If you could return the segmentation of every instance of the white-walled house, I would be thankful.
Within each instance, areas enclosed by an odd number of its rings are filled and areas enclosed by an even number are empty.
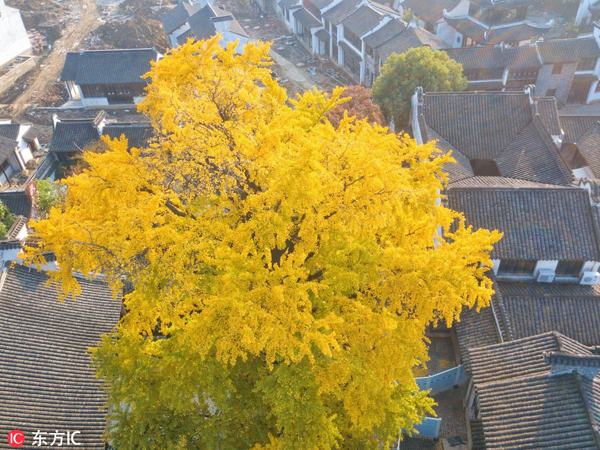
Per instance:
[[[32,50],[31,44],[21,17],[19,10],[9,7],[5,4],[5,0],[0,0],[0,66],[4,65],[16,57],[22,54],[29,54]]]
[[[187,1],[181,0],[176,7],[164,14],[161,18],[162,23],[170,44],[173,48],[185,43],[188,39],[201,40],[208,39],[218,33],[222,36],[221,46],[225,47],[231,42],[237,42],[236,51],[242,54],[244,46],[250,41],[249,35],[235,18],[232,13],[221,8],[213,6],[212,1],[207,0],[191,4]]]
[[[0,120],[0,183],[6,183],[10,179],[12,175],[26,169],[26,165],[33,157],[33,153],[39,145],[36,138],[29,135],[32,125],[28,124],[14,124],[9,120]]]
[[[83,51],[75,53],[67,53],[65,63],[60,79],[66,86],[70,100],[80,100],[85,108],[98,108],[110,106],[117,107],[133,107],[144,98],[147,81],[141,77],[150,70],[152,61],[157,61],[163,56],[154,49],[115,49],[113,50],[103,50]]]

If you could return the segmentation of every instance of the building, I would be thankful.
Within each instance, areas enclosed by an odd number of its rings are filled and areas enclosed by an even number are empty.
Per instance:
[[[66,442],[66,432],[80,431],[73,439],[83,448],[91,450],[105,450],[104,436],[106,425],[106,396],[91,364],[89,349],[99,344],[102,336],[110,331],[117,323],[121,314],[121,295],[114,299],[110,290],[103,282],[80,279],[81,293],[74,302],[70,297],[63,302],[58,301],[56,286],[48,285],[49,276],[18,264],[15,268],[4,268],[0,277],[0,315],[3,325],[0,334],[0,411],[0,434],[6,437],[11,430],[22,430],[27,448],[34,448],[33,437],[36,431],[44,432],[49,447],[55,432],[63,433]],[[68,448],[78,448],[71,445],[63,445]]]
[[[71,101],[80,101],[82,106],[87,108],[112,107],[133,107],[143,99],[148,81],[143,76],[150,71],[152,61],[157,62],[162,55],[153,49],[115,49],[113,50],[103,50],[83,51],[76,53],[67,53],[65,63],[60,78],[65,84]]]
[[[170,44],[174,48],[185,43],[188,39],[201,40],[208,39],[219,33],[222,39],[221,45],[225,47],[230,43],[237,42],[236,51],[242,54],[244,46],[250,41],[249,35],[234,17],[232,13],[218,7],[213,6],[211,1],[191,4],[184,0],[180,0],[179,4],[161,17],[162,24]]]
[[[0,67],[22,54],[30,54],[32,51],[32,47],[20,14],[19,10],[6,5],[4,0],[0,0]]]
[[[491,449],[520,450],[527,448],[543,450],[560,449],[596,450],[600,448],[598,421],[600,414],[600,356],[597,351],[557,332],[550,332],[512,341],[468,349],[469,367],[472,378],[466,400],[466,417],[470,425],[469,436],[469,449]]]
[[[59,161],[67,161],[72,159],[90,145],[99,142],[103,135],[113,139],[124,137],[128,140],[129,147],[143,148],[153,136],[153,129],[149,123],[135,123],[113,122],[107,121],[105,112],[101,111],[94,118],[74,119],[61,119],[57,116],[53,115],[53,135],[49,150],[49,157]]]
[[[13,174],[18,173],[26,169],[28,161],[33,160],[33,152],[38,148],[39,143],[30,124],[14,124],[9,120],[0,120],[0,184],[8,183]]]

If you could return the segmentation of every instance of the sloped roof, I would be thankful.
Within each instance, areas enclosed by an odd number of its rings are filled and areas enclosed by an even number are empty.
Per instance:
[[[121,307],[120,299],[114,300],[108,288],[102,282],[80,281],[82,293],[75,302],[68,298],[63,304],[57,300],[57,289],[53,286],[47,286],[48,276],[20,265],[8,270],[5,281],[0,292],[0,318],[2,325],[0,332],[0,374],[0,396],[1,400],[0,433],[5,436],[12,430],[19,429],[28,437],[38,430],[83,431],[77,437],[83,448],[93,450],[104,450],[103,437],[106,425],[105,395],[91,365],[88,348],[98,344],[102,335],[110,331],[119,320]]]
[[[560,115],[560,122],[565,133],[564,140],[565,143],[573,143],[577,142],[583,134],[600,121],[600,115],[596,116],[576,116]]]
[[[112,139],[118,139],[123,135],[127,138],[129,147],[141,148],[147,145],[148,141],[153,137],[153,129],[151,125],[146,123],[127,124],[123,123],[110,123],[103,126],[102,135],[110,137]]]
[[[79,53],[68,53],[66,61],[60,80],[65,81],[72,81],[79,85],[100,84],[147,83],[142,77],[151,69],[151,61],[157,61],[159,54],[153,49],[128,49],[126,50],[103,50],[83,51]]]
[[[171,33],[186,23],[189,17],[196,13],[201,8],[198,6],[192,5],[186,2],[179,2],[177,6],[162,15],[161,20],[164,29],[167,35]]]
[[[516,8],[520,6],[531,6],[542,2],[542,0],[470,0],[474,3],[477,4],[483,8],[489,9],[490,8],[502,8],[500,9],[509,8]]]
[[[53,134],[52,140],[48,151],[55,153],[72,152],[78,152],[88,145],[99,140],[99,135],[98,130],[93,120],[86,121],[83,120],[79,121],[57,121]]]
[[[446,51],[449,57],[462,64],[465,70],[476,69],[498,69],[502,68],[517,69],[539,68],[541,65],[534,45],[529,45],[516,47],[504,48],[498,46],[490,47],[468,47],[448,49]]]
[[[560,450],[567,449],[598,450],[598,424],[600,401],[600,377],[597,373],[600,366],[600,356],[593,355],[589,348],[556,332],[552,332],[515,341],[471,349],[471,366],[474,386],[477,394],[484,441],[486,449],[521,450],[526,448],[544,450]]]
[[[329,20],[333,25],[337,25],[347,16],[355,11],[357,7],[361,0],[343,0],[333,7],[322,14],[323,18]]]
[[[385,24],[380,28],[371,34],[370,34],[363,39],[366,45],[375,48],[387,42],[391,39],[397,36],[401,33],[406,29],[406,24],[401,21],[396,19],[392,19]]]
[[[525,45],[521,46],[504,48],[504,58],[506,62],[506,66],[510,69],[520,69],[539,68],[541,65],[535,45]]]
[[[501,231],[504,235],[491,252],[492,259],[544,260],[600,261],[600,251],[596,236],[596,230],[587,192],[579,188],[554,187],[556,188],[453,188],[447,191],[448,206],[452,209],[464,213],[467,223],[476,229],[481,228]]]
[[[536,108],[541,120],[549,134],[555,136],[560,136],[563,132],[558,113],[558,109],[556,99],[553,97],[538,97]]]
[[[229,18],[229,29],[231,32],[244,37],[248,37],[247,33],[238,21],[236,20],[231,12],[230,12],[208,4],[190,17],[188,21],[190,28],[189,32],[198,40],[207,39],[216,34],[217,31],[214,25],[214,21],[220,18],[224,19]]]
[[[474,21],[468,16],[454,17],[456,18],[446,17],[444,19],[448,24],[462,34],[466,38],[470,38],[480,44],[492,45],[504,42],[512,42],[525,40],[545,34],[550,29],[547,27],[538,27],[526,22],[513,25],[514,26],[505,26],[494,28],[485,27]]]
[[[450,11],[456,7],[460,2],[460,0],[437,0],[426,2],[419,0],[404,0],[401,4],[402,7],[409,9],[418,17],[425,22],[433,24],[443,18],[443,11],[445,10]]]
[[[572,175],[566,164],[562,159],[548,131],[557,132],[559,127],[555,103],[545,99],[535,107],[531,105],[529,95],[521,92],[464,92],[460,93],[427,93],[423,95],[423,104],[419,107],[425,126],[421,126],[421,130],[426,129],[428,136],[426,140],[443,139],[456,159],[459,152],[468,160],[494,160],[501,176],[521,179],[538,183],[565,185],[570,183]],[[451,175],[451,182],[461,179]],[[534,113],[543,111],[543,116]]]
[[[341,22],[345,29],[349,30],[359,37],[371,30],[378,25],[383,15],[367,5],[363,5],[351,14],[344,18]]]
[[[595,58],[600,57],[600,50],[594,38],[575,38],[571,39],[560,39],[544,41],[537,44],[539,49],[540,55],[544,64],[571,62],[576,62],[586,58]]]
[[[0,200],[7,208],[11,213],[17,216],[23,216],[27,218],[31,218],[32,214],[32,206],[31,201],[27,195],[24,191],[5,191],[0,193]]]
[[[301,8],[293,12],[293,15],[295,19],[304,25],[313,28],[317,27],[322,26],[322,23],[320,22],[314,17],[304,8]]]
[[[14,153],[18,145],[16,141],[0,136],[0,164],[7,160],[10,155]]]
[[[581,153],[587,162],[588,165],[596,177],[600,179],[600,123],[596,123],[577,140],[577,145]]]
[[[0,136],[4,137],[11,140],[16,141],[18,137],[21,125],[19,124],[14,124],[10,123],[12,124],[0,124]]]

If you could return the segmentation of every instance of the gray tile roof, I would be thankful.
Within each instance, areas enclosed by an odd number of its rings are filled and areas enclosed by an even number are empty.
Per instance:
[[[506,62],[506,66],[510,69],[522,69],[537,68],[541,67],[541,64],[535,45],[525,45],[516,47],[504,48],[504,57]]]
[[[65,153],[78,152],[88,145],[99,140],[99,135],[97,127],[92,120],[83,120],[79,121],[57,121],[53,134],[52,141],[48,150],[53,153]]]
[[[374,33],[370,34],[363,39],[366,44],[371,47],[375,48],[387,42],[391,39],[397,36],[403,32],[406,28],[406,24],[399,20],[393,19],[389,21],[376,31]]]
[[[0,193],[0,200],[7,208],[11,213],[17,216],[23,216],[27,218],[32,218],[32,205],[31,201],[25,192],[26,191],[5,191]]]
[[[214,19],[230,17],[229,24],[230,31],[241,36],[248,37],[247,33],[239,23],[233,16],[231,12],[207,4],[206,6],[190,17],[188,21],[190,28],[190,32],[196,39],[200,40],[207,39],[216,34],[216,29],[214,25]]]
[[[330,21],[333,25],[337,25],[347,16],[355,11],[361,0],[342,0],[340,3],[328,10],[322,14],[324,18]]]
[[[556,186],[551,184],[538,183],[530,181],[513,178],[509,178],[492,176],[469,176],[471,177],[461,179],[451,180],[449,184],[449,188],[460,188],[462,187],[467,188],[471,187],[480,188],[552,188]]]
[[[17,148],[18,144],[16,141],[0,136],[0,164],[7,160],[10,155],[14,153]]]
[[[446,51],[449,57],[462,64],[465,70],[480,69],[498,69],[502,68],[517,69],[540,68],[541,64],[537,55],[537,52],[534,45],[505,48],[499,46],[489,47],[468,47],[448,49]]]
[[[580,152],[586,160],[588,165],[596,177],[600,179],[600,123],[596,123],[578,139],[576,143]]]
[[[473,21],[467,16],[453,18],[445,17],[445,21],[451,26],[463,35],[465,39],[468,37],[480,44],[491,45],[498,44],[502,42],[513,42],[520,41],[543,35],[548,32],[549,28],[537,27],[527,23],[516,24],[512,26],[505,26],[498,28],[487,28]]]
[[[587,192],[579,188],[556,187],[552,188],[454,188],[447,191],[448,206],[452,209],[464,213],[467,223],[475,228],[496,229],[505,234],[495,246],[491,253],[492,259],[545,260],[600,261],[600,253],[593,216]]]
[[[435,0],[427,2],[420,0],[404,0],[401,4],[404,8],[408,8],[418,17],[425,22],[432,24],[443,18],[443,10],[452,11],[460,2],[460,0]]]
[[[586,58],[595,58],[600,57],[600,50],[594,38],[575,38],[573,39],[564,39],[550,40],[538,43],[540,55],[544,64],[571,62],[576,62]]]
[[[305,9],[301,8],[293,12],[293,15],[296,20],[302,24],[308,27],[313,28],[323,25]]]
[[[10,123],[12,124],[0,124],[0,136],[4,137],[11,140],[16,141],[18,137],[21,125],[19,124],[14,124]]]
[[[45,274],[20,266],[8,270],[5,281],[0,292],[0,318],[2,325],[0,332],[0,416],[0,434],[6,436],[10,430],[19,429],[30,439],[34,431],[82,431],[78,438],[86,450],[104,450],[103,436],[106,424],[106,410],[102,408],[107,399],[90,365],[89,348],[98,344],[102,335],[110,331],[119,320],[121,307],[120,297],[114,301],[108,288],[101,282],[81,281],[82,293],[75,302],[68,298],[63,304],[57,300],[56,287],[46,285],[48,278]]]
[[[426,93],[423,97],[423,103],[420,108],[429,138],[424,140],[443,139],[447,144],[440,141],[440,145],[445,145],[451,149],[455,158],[461,153],[467,160],[494,160],[499,170],[501,176],[521,179],[539,183],[566,185],[571,181],[572,175],[566,164],[562,159],[547,129],[555,130],[558,120],[555,105],[544,100],[543,105],[535,107],[545,115],[535,115],[536,109],[531,105],[529,96],[523,93],[497,92],[488,93]],[[463,178],[451,176],[453,182]],[[468,170],[467,164],[462,165]]]
[[[157,61],[159,54],[153,49],[128,49],[124,50],[103,50],[83,51],[79,53],[68,53],[60,81],[72,81],[79,85],[99,84],[146,83],[142,77],[151,69],[151,61]]]
[[[161,21],[166,34],[169,34],[186,23],[189,17],[196,13],[201,8],[198,6],[191,5],[186,2],[179,2],[177,6],[163,14],[161,18]]]
[[[359,8],[341,21],[344,28],[349,30],[358,36],[361,36],[371,30],[378,25],[383,16],[381,13],[366,5]]]
[[[600,122],[600,115],[596,116],[576,116],[560,115],[560,123],[565,133],[564,140],[565,143],[574,143],[578,141],[580,137],[594,125]]]
[[[558,114],[558,109],[556,99],[553,97],[538,97],[536,108],[545,127],[549,134],[555,136],[559,136],[563,134],[562,128]]]
[[[122,134],[127,138],[129,147],[140,148],[146,146],[148,142],[153,136],[153,130],[150,124],[144,123],[127,124],[125,123],[113,123],[105,125],[102,131],[102,135],[110,137],[111,139],[120,138]]]
[[[600,366],[600,356],[594,356],[589,348],[556,332],[552,332],[515,341],[478,348],[470,350],[473,382],[477,396],[485,449],[520,450],[528,449],[545,450],[581,449],[599,450],[598,425],[600,401],[600,377],[597,373]]]

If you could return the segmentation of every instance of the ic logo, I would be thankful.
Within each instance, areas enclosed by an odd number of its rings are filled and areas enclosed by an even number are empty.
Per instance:
[[[13,447],[19,447],[23,445],[25,440],[25,436],[24,436],[23,432],[22,432],[18,430],[12,430],[8,435],[8,443]]]

